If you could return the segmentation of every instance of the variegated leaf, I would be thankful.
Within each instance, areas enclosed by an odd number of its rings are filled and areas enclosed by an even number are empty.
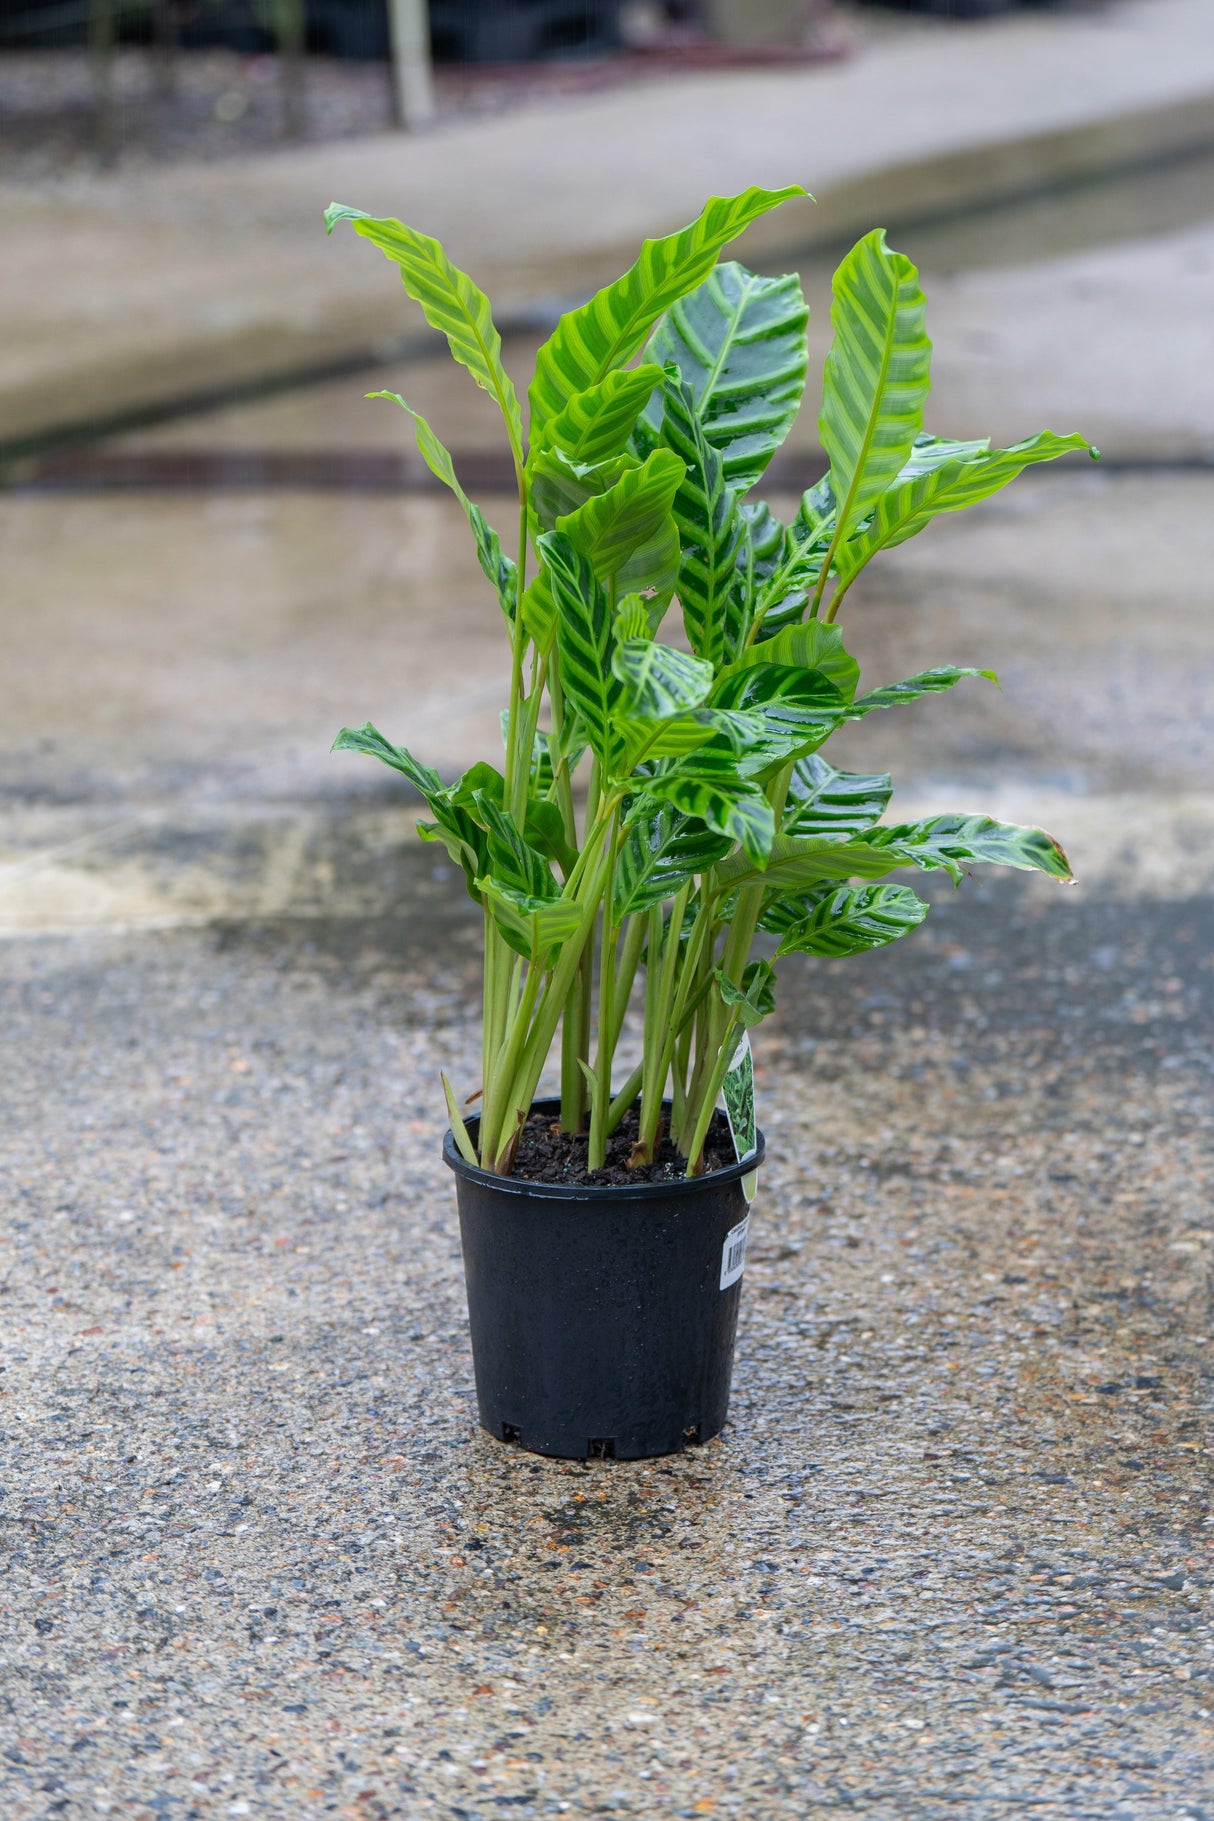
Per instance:
[[[895,481],[922,429],[923,408],[930,385],[930,344],[924,327],[926,304],[913,264],[887,247],[884,230],[874,230],[857,244],[835,272],[831,318],[834,336],[825,364],[820,436],[830,462],[830,486],[837,505],[836,541],[841,542],[872,512],[881,493]]]
[[[546,442],[577,463],[597,463],[626,451],[640,412],[664,378],[662,368],[649,363],[633,369],[611,371],[599,382],[573,396],[547,427]]]
[[[694,223],[674,234],[644,243],[638,261],[622,278],[605,287],[580,308],[564,316],[538,354],[530,394],[532,436],[543,440],[549,423],[575,395],[602,381],[609,373],[625,364],[640,347],[659,316],[703,279],[715,264],[722,247],[737,237],[752,220],[790,198],[806,194],[800,185],[772,192],[754,188],[732,198],[712,198]]]
[[[893,706],[905,705],[929,695],[952,688],[961,680],[968,677],[979,677],[998,684],[997,674],[992,670],[950,666],[939,666],[903,681],[881,687],[855,699],[849,710],[849,718],[857,719],[871,712]]]
[[[696,289],[676,302],[657,325],[646,352],[648,360],[678,368],[708,443],[721,458],[724,483],[743,493],[756,483],[787,435],[798,410],[805,381],[807,309],[797,276],[763,277],[750,272],[734,261],[717,265]],[[644,412],[644,428],[653,439],[664,438],[661,404],[654,398]]]
[[[334,203],[324,213],[328,233],[339,221],[348,220],[357,234],[367,239],[398,266],[406,292],[418,303],[431,326],[445,335],[453,357],[469,371],[478,385],[496,399],[505,421],[516,465],[523,466],[521,414],[515,388],[501,361],[501,343],[488,300],[468,275],[453,265],[439,241],[392,218],[375,218],[363,211]]]
[[[792,769],[781,827],[782,834],[793,836],[813,836],[850,834],[872,826],[885,811],[893,790],[890,774],[859,774],[839,771],[816,752],[798,760]]]
[[[452,458],[425,418],[415,411],[398,392],[379,391],[365,395],[371,399],[386,399],[397,403],[412,421],[419,451],[432,473],[452,491],[462,508],[473,532],[482,571],[495,589],[504,615],[509,623],[513,623],[517,606],[517,565],[503,551],[497,534],[488,524],[480,510],[465,494],[457,476]]]
[[[712,666],[691,655],[647,638],[625,638],[616,643],[611,658],[612,669],[623,686],[619,711],[630,719],[649,722],[667,720],[696,708],[705,701],[713,682]]]
[[[638,468],[626,470],[613,486],[557,520],[557,528],[588,561],[599,580],[606,583],[627,576],[626,588],[630,591],[642,585],[643,579],[632,576],[628,563],[640,552],[668,542],[674,531],[670,507],[686,472],[682,461],[668,450],[657,450]]]
[[[676,584],[688,640],[694,652],[715,670],[735,655],[745,635],[745,598],[736,587],[736,564],[743,528],[736,512],[736,490],[726,484],[722,457],[708,440],[690,388],[678,377],[668,377],[664,389],[663,443],[685,463],[685,473],[672,505],[681,545],[681,560]]]
[[[836,563],[841,588],[846,588],[871,557],[881,549],[895,546],[920,532],[936,515],[963,510],[995,494],[1030,465],[1054,460],[1065,454],[1091,447],[1081,435],[1059,436],[1046,431],[1008,449],[964,454],[923,469],[924,454],[914,450],[911,462],[877,500],[872,520],[838,548]]]
[[[562,532],[541,535],[538,541],[556,609],[556,641],[560,659],[560,675],[567,704],[576,714],[587,739],[607,776],[615,776],[624,759],[624,740],[616,725],[621,709],[622,685],[611,664],[614,641],[608,597],[586,557],[580,554]]]
[[[930,906],[906,886],[866,885],[857,887],[830,888],[799,900],[781,900],[763,912],[761,927],[782,937],[775,958],[798,952],[824,957],[838,958],[886,946],[923,923]]]
[[[625,915],[641,913],[675,894],[688,879],[704,873],[731,848],[731,839],[708,830],[702,821],[679,813],[671,805],[643,802],[628,825],[626,838],[616,858],[613,920],[618,924]]]

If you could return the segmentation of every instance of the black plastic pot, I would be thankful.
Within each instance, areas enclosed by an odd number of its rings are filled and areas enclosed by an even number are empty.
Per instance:
[[[741,1179],[764,1159],[763,1134],[755,1157],[696,1179],[616,1188],[573,1188],[497,1176],[465,1163],[447,1132],[443,1159],[455,1171],[480,1422],[497,1439],[546,1456],[634,1459],[669,1454],[717,1435],[726,1420],[748,1214]],[[559,1102],[540,1100],[535,1110],[559,1112]]]

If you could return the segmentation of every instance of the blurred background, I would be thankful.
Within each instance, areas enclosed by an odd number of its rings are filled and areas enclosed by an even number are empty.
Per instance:
[[[394,903],[408,795],[326,750],[341,723],[371,717],[448,772],[496,748],[502,643],[456,508],[434,492],[398,411],[363,394],[391,386],[431,417],[490,516],[509,515],[509,473],[490,407],[430,335],[387,264],[346,234],[325,240],[320,213],[333,196],[436,232],[492,295],[519,385],[558,312],[628,264],[640,239],[690,220],[708,193],[800,179],[816,196],[759,223],[739,252],[761,268],[801,270],[812,307],[809,401],[767,488],[786,511],[823,466],[814,417],[834,261],[855,236],[879,223],[923,268],[936,350],[932,428],[963,436],[1082,430],[1104,450],[1104,464],[1067,463],[889,557],[853,610],[849,637],[880,674],[945,659],[999,667],[1004,696],[956,699],[869,735],[916,805],[953,786],[1057,822],[1098,879],[1129,865],[1122,816],[1170,827],[1159,803],[1206,791],[1210,774],[1203,525],[1211,501],[1214,24],[1201,0],[922,0],[896,7],[809,0],[383,0],[6,0],[0,16],[0,187],[8,225],[0,345],[4,825],[0,928],[27,929],[269,913],[326,917]]]

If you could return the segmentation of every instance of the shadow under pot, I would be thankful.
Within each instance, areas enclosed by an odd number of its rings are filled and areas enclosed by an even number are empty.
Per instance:
[[[498,1440],[555,1457],[636,1459],[671,1454],[717,1435],[726,1421],[748,1220],[742,1180],[764,1160],[764,1135],[757,1133],[757,1152],[746,1160],[696,1178],[618,1187],[576,1187],[498,1176],[467,1164],[447,1132],[443,1159],[455,1173],[480,1424]],[[559,1114],[559,1100],[540,1100],[533,1110]]]

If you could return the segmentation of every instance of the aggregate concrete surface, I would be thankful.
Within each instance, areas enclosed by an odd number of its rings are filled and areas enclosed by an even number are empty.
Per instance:
[[[770,1142],[744,1296],[732,1419],[721,1441],[653,1464],[545,1462],[503,1447],[476,1429],[452,1189],[438,1158],[437,1067],[471,1077],[475,922],[422,849],[408,916],[28,941],[9,949],[4,985],[6,1237],[4,1815],[456,1817],[527,1814],[990,1816],[1205,1817],[1214,1769],[1214,1633],[1210,1626],[1211,902],[1205,898],[1118,906],[1014,886],[946,899],[905,952],[793,973],[760,1049],[761,1111]]]

